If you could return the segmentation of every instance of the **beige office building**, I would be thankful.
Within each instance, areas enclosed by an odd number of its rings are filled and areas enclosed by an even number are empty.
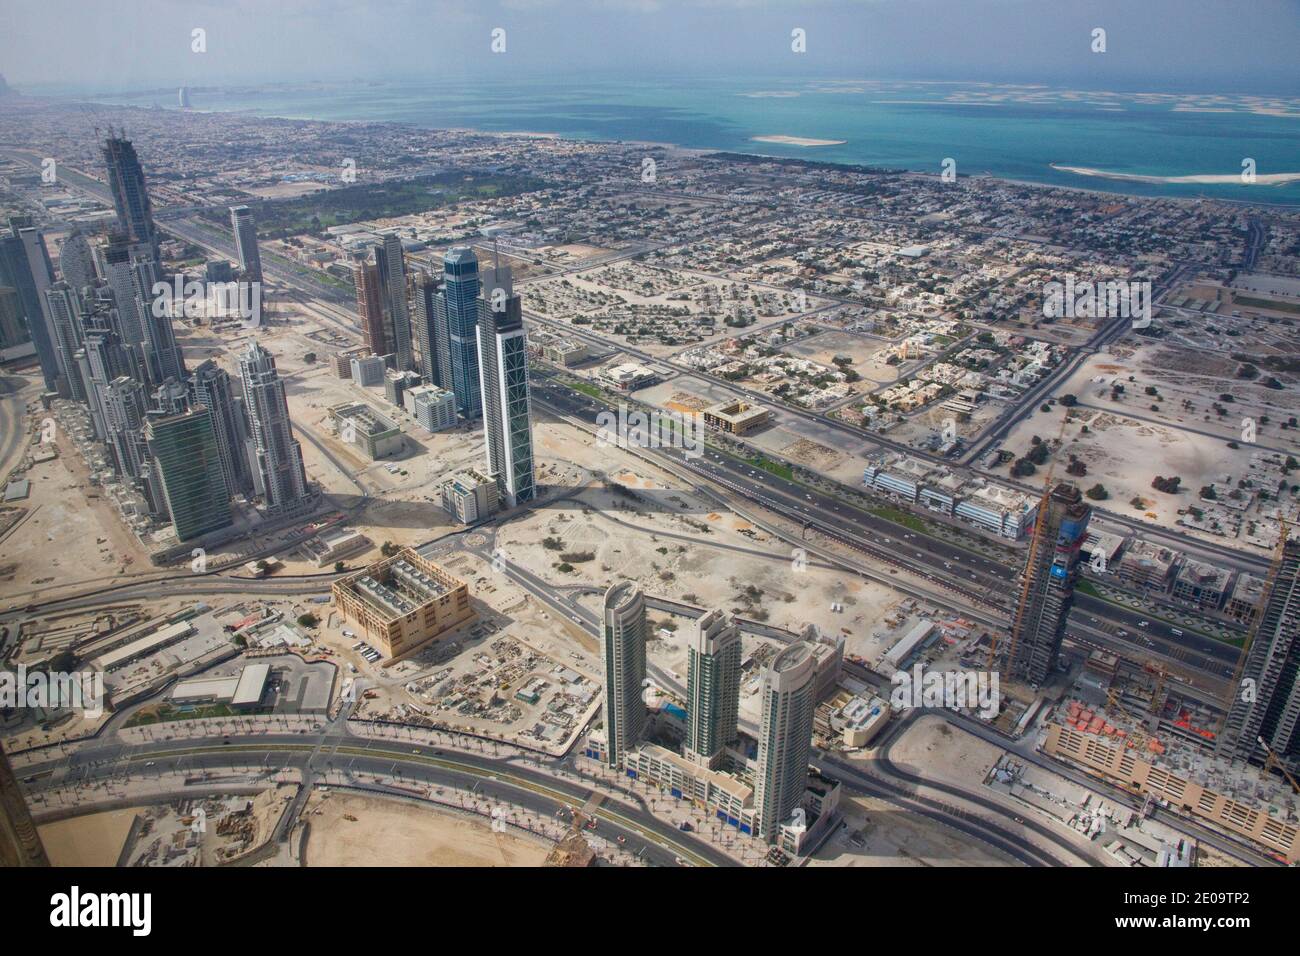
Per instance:
[[[765,407],[753,405],[740,400],[733,400],[718,403],[703,409],[704,422],[707,428],[736,435],[743,435],[764,425],[771,420],[771,410]]]
[[[356,626],[361,637],[387,658],[395,660],[406,656],[433,640],[473,618],[467,585],[408,547],[392,557],[336,581],[332,588],[334,602],[348,622]]]

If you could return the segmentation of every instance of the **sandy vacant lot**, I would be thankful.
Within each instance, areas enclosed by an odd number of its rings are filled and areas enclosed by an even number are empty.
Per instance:
[[[1003,753],[1000,749],[950,725],[938,716],[927,716],[919,719],[898,738],[890,752],[890,757],[896,765],[903,769],[945,778],[974,790],[981,783]]]
[[[415,806],[408,803],[376,797],[331,792],[312,796],[305,811],[312,827],[304,856],[309,866],[541,866],[550,850],[542,841],[528,841],[512,834],[494,833],[489,826],[460,815]]]
[[[39,834],[53,866],[115,866],[137,810],[128,808],[74,817],[39,826]]]
[[[868,867],[879,866],[933,867],[938,866],[988,866],[1009,865],[1007,860],[984,845],[923,818],[906,812],[883,801],[868,797],[852,796],[842,800],[841,809],[847,825],[834,833],[808,864],[815,867],[836,866]]]

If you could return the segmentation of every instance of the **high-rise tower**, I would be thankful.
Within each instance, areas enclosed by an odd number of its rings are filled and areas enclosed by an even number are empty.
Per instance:
[[[0,867],[4,868],[49,866],[50,862],[44,848],[36,825],[31,815],[21,787],[1,746],[0,748]]]
[[[13,224],[9,235],[0,234],[0,285],[15,289],[24,314],[27,331],[38,357],[46,390],[56,392],[61,375],[56,339],[44,300],[44,292],[54,283],[54,273],[40,232],[33,228]]]
[[[388,341],[397,371],[404,371],[411,368],[411,326],[407,298],[406,273],[403,249],[400,238],[389,234],[375,251],[382,295],[385,335]]]
[[[239,205],[230,208],[232,226],[238,262],[245,281],[262,283],[262,271],[256,226],[252,209],[246,205]]]
[[[195,369],[189,382],[193,404],[205,407],[211,412],[219,453],[231,491],[251,497],[254,484],[245,450],[247,435],[243,409],[236,401],[230,375],[209,358]]]
[[[445,308],[440,308],[439,278],[429,272],[421,271],[415,278],[413,320],[413,333],[418,353],[418,368],[424,383],[450,389],[449,375],[444,381],[444,370],[446,363],[447,338],[445,324]]]
[[[801,803],[807,784],[816,697],[816,658],[812,645],[803,640],[784,647],[767,666],[762,679],[762,720],[759,740],[755,795],[758,833],[770,842],[774,840],[780,826]]]
[[[59,246],[59,271],[74,293],[79,299],[83,298],[86,287],[94,285],[98,277],[92,248],[86,236],[75,230]]]
[[[725,747],[734,742],[738,734],[738,708],[741,673],[741,642],[739,630],[730,616],[719,608],[703,614],[698,620],[688,648],[687,675],[687,735],[684,755],[697,763],[715,769],[721,762]]]
[[[58,389],[61,396],[84,402],[86,398],[85,387],[75,357],[76,353],[83,345],[80,311],[80,300],[66,282],[58,282],[44,291],[46,311],[55,335],[56,352],[60,374]]]
[[[1004,666],[1012,678],[1024,680],[1035,686],[1045,683],[1055,668],[1073,598],[1074,585],[1077,579],[1081,545],[1086,537],[1091,511],[1074,485],[1064,482],[1057,485],[1043,506],[1047,509],[1037,532],[1043,537],[1031,547],[1031,559],[1026,571],[1025,593],[1012,625],[1011,648]]]
[[[444,259],[443,291],[440,298],[445,313],[448,342],[448,367],[451,383],[450,387],[456,394],[458,411],[467,419],[477,418],[481,411],[481,400],[476,329],[478,320],[479,274],[478,261],[472,249],[466,246],[457,246],[448,251]]]
[[[169,308],[166,302],[153,295],[153,289],[161,280],[161,270],[155,261],[145,258],[135,260],[130,270],[144,339],[144,349],[150,381],[159,385],[170,378],[179,382],[184,380],[186,373],[182,351],[176,342],[171,312],[181,306],[174,300]]]
[[[527,349],[520,296],[513,293],[511,270],[506,266],[483,271],[483,297],[478,300],[478,319],[476,335],[487,464],[487,473],[497,478],[500,498],[510,507],[535,498]]]
[[[102,391],[107,434],[106,441],[112,454],[119,475],[135,479],[143,479],[149,456],[144,430],[148,407],[145,385],[127,376],[121,376],[108,383]]]
[[[147,244],[155,260],[159,259],[157,231],[153,219],[151,202],[147,190],[144,172],[132,143],[121,135],[114,137],[111,133],[102,146],[106,167],[108,184],[112,195],[119,229],[126,233],[131,242]]]
[[[628,581],[610,587],[605,596],[603,608],[604,639],[602,646],[602,662],[604,673],[604,717],[607,742],[607,762],[610,767],[620,767],[627,752],[642,738],[647,718],[644,691],[646,672],[646,651],[647,623],[644,596],[641,591]]]
[[[133,265],[142,258],[149,262],[148,248],[131,242],[124,233],[112,234],[104,250],[105,277],[117,308],[119,325],[118,330],[123,345],[144,347],[146,340],[145,326],[146,322],[145,312],[151,308],[152,298],[142,296],[137,285],[137,274]]]
[[[309,508],[313,503],[305,474],[300,444],[293,436],[283,382],[279,378],[273,356],[256,342],[250,342],[245,352],[240,357],[240,371],[258,469],[268,511],[274,514],[289,514]]]
[[[229,492],[219,457],[210,413],[205,408],[197,407],[176,415],[149,415],[144,429],[150,455],[158,473],[177,538],[183,543],[233,524]]]
[[[365,260],[355,263],[353,267],[357,306],[366,345],[374,355],[382,356],[388,354],[389,342],[386,335],[383,311],[383,289],[378,266]]]
[[[1228,712],[1220,752],[1242,760],[1267,757],[1259,742],[1260,737],[1287,766],[1300,769],[1300,540],[1288,539],[1283,546],[1264,601],[1242,672],[1242,682],[1234,691],[1234,701]]]

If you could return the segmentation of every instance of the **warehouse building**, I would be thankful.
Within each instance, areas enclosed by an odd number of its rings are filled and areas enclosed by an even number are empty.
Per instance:
[[[270,676],[270,665],[266,663],[255,663],[244,666],[238,675],[228,677],[198,678],[179,682],[168,697],[174,704],[225,704],[235,709],[251,709],[260,705]]]

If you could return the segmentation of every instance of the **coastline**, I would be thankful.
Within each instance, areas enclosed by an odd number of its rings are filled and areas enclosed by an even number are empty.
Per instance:
[[[254,119],[358,125],[379,125],[460,132],[493,137],[515,136],[562,141],[636,145],[668,150],[683,155],[702,155],[710,153],[732,153],[779,161],[808,162],[847,168],[875,165],[861,160],[822,158],[805,160],[788,152],[770,152],[757,147],[772,145],[796,152],[844,146],[848,140],[828,140],[785,135],[759,135],[747,137],[748,148],[739,144],[724,146],[686,145],[669,141],[514,128],[507,130],[483,129],[459,123],[432,125],[409,120],[350,118],[329,118],[249,106],[215,109],[209,106],[183,110],[164,106],[164,112],[190,112],[208,114],[231,113]],[[1046,161],[1043,166],[1051,172],[1095,180],[1092,185],[1062,183],[986,171],[978,175],[1008,184],[1075,191],[1113,196],[1184,202],[1221,202],[1238,205],[1293,208],[1300,207],[1300,197],[1197,195],[1165,193],[1163,187],[1204,187],[1221,190],[1240,183],[1239,174],[1213,178],[1203,174],[1163,177],[1132,174],[1112,174],[1089,167]],[[55,100],[65,106],[90,106],[129,110],[146,110],[150,108],[133,103],[59,98]],[[1254,185],[1292,186],[1300,182],[1300,173],[1258,174]],[[880,167],[921,176],[931,175],[924,170],[895,163],[881,162]],[[1103,183],[1114,183],[1118,186],[1108,189]]]
[[[1087,167],[1079,167],[1053,163],[1051,168],[1081,176],[1156,185],[1167,184],[1198,185],[1282,185],[1300,181],[1300,172],[1256,174],[1254,182],[1243,181],[1240,173],[1226,174],[1195,174],[1180,176],[1160,176],[1113,172]]]

